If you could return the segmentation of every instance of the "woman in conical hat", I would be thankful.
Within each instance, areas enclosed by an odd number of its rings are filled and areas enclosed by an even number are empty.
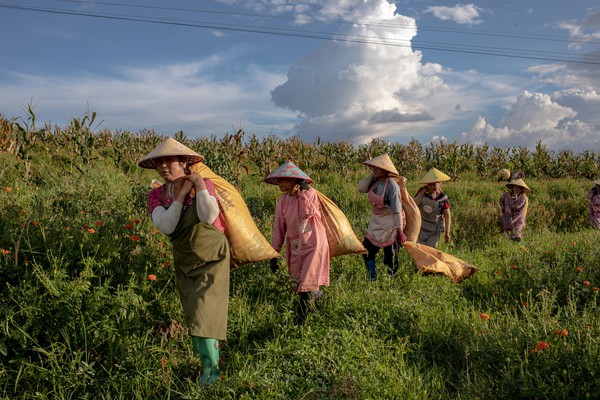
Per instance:
[[[230,257],[229,243],[225,235],[214,185],[209,179],[204,179],[197,173],[191,173],[188,166],[202,161],[204,157],[172,138],[168,138],[140,160],[139,166],[143,168],[156,169],[165,183],[151,190],[148,195],[148,205],[153,224],[160,232],[169,236],[173,247],[175,278],[195,353],[200,357],[203,368],[200,380],[202,384],[216,381],[220,378],[219,355],[219,340],[226,340],[229,287]]]
[[[592,226],[596,229],[600,229],[600,178],[592,182],[596,185],[586,193],[586,197],[590,200],[590,215]]]
[[[432,167],[421,180],[419,184],[426,185],[419,189],[415,197],[415,202],[420,209],[422,222],[421,228],[417,242],[428,246],[436,248],[442,231],[444,234],[444,241],[449,243],[451,236],[451,220],[450,203],[447,195],[442,192],[441,187],[441,182],[449,181],[451,178],[436,168]]]
[[[309,186],[314,181],[292,162],[288,160],[263,180],[267,183],[277,185],[282,193],[276,207],[273,228],[273,238],[272,247],[279,252],[285,242],[286,248],[286,259],[292,290],[299,295],[299,303],[297,316],[299,324],[304,321],[308,312],[313,309],[315,301],[323,296],[320,286],[329,286],[330,258],[329,246],[319,199],[316,190]],[[277,259],[272,259],[271,268],[275,273],[278,268]]]
[[[371,206],[371,218],[362,245],[369,251],[363,257],[370,280],[376,280],[377,276],[376,261],[376,255],[382,247],[384,254],[384,263],[390,276],[395,275],[398,269],[397,249],[406,239],[403,232],[404,222],[400,190],[398,184],[394,178],[399,178],[398,181],[404,183],[404,179],[399,174],[388,154],[385,153],[362,163],[369,167],[371,173],[358,183],[358,192],[368,193],[368,199]]]
[[[510,190],[503,192],[500,199],[501,214],[501,222],[502,228],[509,238],[515,241],[521,241],[523,237],[523,231],[526,223],[526,219],[528,208],[528,198],[526,194],[531,191],[522,178],[525,175],[521,173],[518,175],[513,175],[510,180],[505,186]]]

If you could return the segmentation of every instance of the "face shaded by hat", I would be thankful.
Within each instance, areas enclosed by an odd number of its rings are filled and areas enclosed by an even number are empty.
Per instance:
[[[592,182],[596,185],[599,185],[600,187],[600,179],[598,179]]]
[[[512,180],[508,183],[506,185],[507,188],[512,189],[513,185],[514,186],[522,187],[525,192],[529,192],[531,191],[530,189],[525,183],[522,179],[515,179],[513,180]]]
[[[366,166],[378,168],[385,171],[394,176],[399,176],[399,174],[391,159],[387,153],[386,153],[363,162]]]
[[[141,159],[138,165],[143,168],[152,169],[156,169],[156,159],[168,157],[178,157],[181,161],[186,163],[188,166],[200,162],[204,160],[204,157],[174,139],[169,137],[162,142],[147,155]]]
[[[314,181],[290,160],[288,160],[277,169],[265,178],[264,179],[265,182],[270,184],[277,185],[277,180],[283,178],[303,180],[310,184]]]
[[[423,177],[420,181],[419,183],[422,184],[429,184],[442,182],[449,181],[451,178],[447,175],[434,167],[432,167]]]

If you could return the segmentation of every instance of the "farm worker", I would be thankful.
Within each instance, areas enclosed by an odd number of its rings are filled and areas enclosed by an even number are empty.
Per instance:
[[[451,219],[450,204],[448,196],[441,191],[441,182],[449,181],[451,178],[436,168],[432,167],[423,177],[419,183],[423,185],[418,191],[414,199],[421,213],[422,224],[417,242],[431,247],[436,248],[442,231],[444,234],[444,240],[447,244],[450,240],[451,226]]]
[[[292,291],[298,294],[299,300],[297,319],[298,323],[304,323],[308,313],[314,309],[315,303],[323,297],[320,286],[329,286],[330,260],[330,252],[320,204],[316,191],[309,185],[314,181],[297,166],[292,162],[288,160],[263,180],[268,184],[278,185],[282,194],[277,203],[273,228],[273,236],[272,247],[279,253],[285,241],[286,248],[286,259]],[[275,273],[278,268],[277,259],[273,258],[271,262],[271,268]]]
[[[590,215],[592,226],[596,229],[600,229],[600,179],[593,182],[595,186],[587,192],[586,196],[590,201]]]
[[[528,198],[526,194],[531,191],[523,180],[524,174],[520,172],[513,174],[506,186],[509,190],[502,193],[500,198],[501,216],[501,223],[503,231],[514,241],[521,241],[523,236],[523,232],[525,225],[528,206]]]
[[[191,173],[188,166],[202,161],[204,157],[172,138],[167,138],[140,161],[139,166],[143,168],[155,169],[165,181],[164,185],[151,190],[148,195],[148,205],[154,226],[164,234],[168,235],[172,243],[176,284],[191,337],[194,351],[201,360],[202,372],[200,380],[202,384],[213,382],[220,378],[219,355],[219,340],[226,340],[230,271],[230,253],[228,240],[226,239],[213,183],[196,173]]]
[[[398,269],[398,263],[397,252],[400,246],[406,239],[403,230],[402,204],[399,186],[396,179],[404,185],[404,178],[400,176],[389,155],[385,153],[362,163],[369,167],[371,173],[359,182],[357,188],[359,192],[368,194],[368,200],[371,207],[371,216],[363,242],[363,246],[367,249],[368,253],[363,256],[369,279],[373,281],[377,279],[376,256],[380,249],[383,248],[384,254],[384,263],[387,267],[387,271],[390,276],[395,275]]]

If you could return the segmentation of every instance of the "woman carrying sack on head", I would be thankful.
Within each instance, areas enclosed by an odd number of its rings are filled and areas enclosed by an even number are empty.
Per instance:
[[[319,286],[329,286],[330,258],[330,252],[319,199],[315,189],[308,185],[314,181],[291,161],[287,161],[263,180],[267,183],[277,185],[282,193],[276,207],[273,228],[273,238],[272,247],[279,253],[285,241],[286,247],[286,260],[290,277],[292,291],[298,294],[300,300],[297,317],[300,323],[304,322],[308,312],[314,308],[314,302],[324,296]],[[271,268],[275,273],[278,268],[277,259],[273,258],[271,262]]]
[[[383,248],[384,254],[384,263],[390,276],[394,276],[398,269],[398,263],[397,252],[400,246],[406,239],[403,230],[402,204],[399,186],[394,178],[398,178],[399,174],[388,154],[386,153],[362,163],[369,167],[371,174],[359,182],[357,188],[359,192],[368,194],[368,200],[371,207],[371,215],[370,220],[363,243],[368,252],[363,257],[369,278],[373,281],[377,279],[376,256],[380,249]],[[403,178],[399,181],[404,182]]]
[[[435,168],[431,168],[420,181],[420,184],[425,185],[419,189],[414,199],[421,212],[421,227],[417,243],[436,248],[442,232],[445,232],[444,240],[447,244],[450,240],[451,222],[450,203],[447,195],[444,194],[441,189],[441,182],[449,181],[452,178]]]
[[[175,279],[195,352],[202,362],[202,372],[200,380],[202,384],[214,382],[220,378],[219,355],[219,340],[226,340],[230,269],[230,253],[229,246],[220,217],[220,211],[213,183],[195,172],[191,173],[188,166],[202,161],[205,158],[172,138],[167,138],[138,163],[141,168],[156,169],[166,183],[150,191],[148,195],[148,205],[153,224],[160,232],[169,236],[173,247]]]
[[[590,202],[590,215],[592,226],[596,229],[600,229],[600,179],[593,182],[595,186],[587,192],[586,197]]]
[[[501,224],[503,230],[511,240],[517,241],[521,241],[523,237],[523,231],[525,226],[528,207],[528,198],[526,194],[531,191],[523,180],[524,173],[516,173],[509,180],[505,186],[510,190],[502,193],[500,198],[501,216]]]

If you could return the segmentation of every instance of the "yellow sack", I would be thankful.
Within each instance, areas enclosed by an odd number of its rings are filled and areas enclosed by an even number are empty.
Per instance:
[[[405,185],[406,178],[402,177],[395,178],[400,190],[402,206],[405,213],[406,226],[404,228],[404,233],[407,239],[407,241],[416,242],[421,228],[421,216],[420,211],[413,198],[408,192]],[[398,181],[402,178],[403,182]]]
[[[333,201],[319,191],[315,189],[319,199],[327,238],[330,250],[330,257],[333,257],[350,254],[365,254],[368,252],[356,236],[346,216]]]
[[[255,224],[245,202],[236,188],[211,170],[204,163],[200,162],[189,167],[193,172],[197,172],[204,178],[210,179],[214,185],[221,212],[221,217],[230,246],[231,256],[231,268],[233,269],[248,263],[257,262],[279,257],[279,253],[273,249],[271,245],[265,238]]]
[[[410,255],[419,271],[426,273],[440,273],[446,275],[455,283],[463,281],[479,270],[476,267],[468,263],[453,256],[426,245],[419,244],[411,241],[407,241],[402,244]]]

